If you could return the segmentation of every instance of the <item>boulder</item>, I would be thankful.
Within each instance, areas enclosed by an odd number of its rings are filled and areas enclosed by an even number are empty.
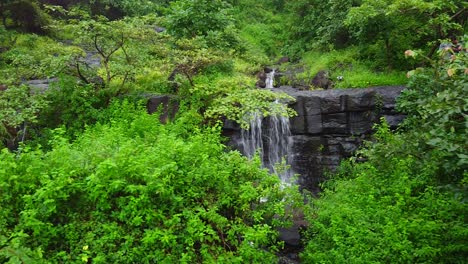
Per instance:
[[[152,114],[160,111],[160,119],[159,117],[161,123],[166,123],[170,119],[174,118],[176,114],[179,109],[179,105],[177,100],[174,96],[168,95],[152,95],[154,96],[149,96],[146,107],[149,114]]]
[[[290,58],[286,56],[284,56],[280,58],[277,62],[278,66],[279,65],[290,62]]]
[[[274,69],[274,68],[267,66],[265,67],[264,68],[264,73],[269,73],[273,71]]]
[[[49,86],[53,83],[58,81],[58,78],[49,78],[47,79],[39,79],[31,80],[24,82],[25,84],[29,86],[36,91],[33,92],[40,92],[38,93],[44,92],[49,89]]]
[[[258,72],[256,76],[258,80],[256,84],[256,87],[263,88],[267,87],[266,86],[266,80],[267,76],[265,72],[263,71],[259,72]]]
[[[312,85],[316,87],[325,89],[329,89],[333,88],[333,83],[329,78],[329,74],[327,71],[323,70],[321,70],[314,76],[311,82]]]

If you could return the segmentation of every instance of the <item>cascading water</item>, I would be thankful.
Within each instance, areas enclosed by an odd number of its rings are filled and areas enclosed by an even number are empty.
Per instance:
[[[267,119],[267,135],[266,139],[267,143],[266,154],[267,152],[267,158],[265,166],[280,177],[283,182],[289,182],[291,177],[293,174],[290,168],[283,167],[279,169],[275,166],[281,164],[287,165],[290,164],[289,159],[291,155],[289,150],[290,148],[289,139],[291,135],[289,124],[289,118],[282,116],[272,116]]]
[[[274,87],[274,83],[275,69],[272,69],[272,71],[266,74],[266,78],[265,82],[266,86],[265,88],[269,89],[273,89]]]
[[[281,116],[270,116],[265,118],[258,112],[249,115],[250,130],[241,130],[240,146],[244,155],[251,158],[258,152],[259,155],[262,161],[262,166],[269,169],[273,173],[277,174],[284,183],[289,183],[293,173],[291,169],[281,165],[288,165],[289,151],[289,138],[291,134],[289,126],[289,118]],[[282,104],[278,106],[279,102],[275,102],[275,107],[287,107]]]
[[[259,150],[260,157],[263,161],[263,151],[260,151],[263,149],[262,132],[262,122],[263,118],[261,114],[257,112],[255,112],[248,117],[250,120],[249,124],[250,128],[249,130],[241,129],[241,137],[240,144],[242,149],[242,153],[250,159],[254,156],[257,150]]]

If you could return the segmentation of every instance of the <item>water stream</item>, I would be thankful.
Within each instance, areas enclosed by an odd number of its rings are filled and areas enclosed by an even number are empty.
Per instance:
[[[272,71],[266,74],[266,78],[265,82],[266,86],[265,88],[269,89],[273,89],[274,87],[274,83],[275,69],[272,69]]]
[[[241,136],[239,144],[244,155],[251,158],[258,152],[259,155],[262,161],[262,166],[269,169],[271,173],[277,174],[284,183],[290,183],[290,180],[293,175],[291,168],[288,168],[288,159],[291,157],[289,139],[291,135],[289,124],[289,117],[275,116],[263,117],[260,113],[256,112],[249,116],[250,122],[250,130],[241,130]],[[279,102],[275,102],[275,104],[279,104]]]

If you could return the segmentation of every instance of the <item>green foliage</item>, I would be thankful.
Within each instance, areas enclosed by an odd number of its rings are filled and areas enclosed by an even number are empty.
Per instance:
[[[334,88],[361,88],[375,86],[398,85],[406,84],[407,79],[404,73],[399,71],[393,71],[379,72],[371,69],[373,68],[367,61],[360,59],[360,54],[358,48],[346,48],[348,49],[334,50],[326,53],[314,51],[305,53],[302,60],[305,65],[306,71],[298,76],[307,79],[309,82],[320,70],[326,70],[329,72],[330,78],[334,83]],[[342,81],[338,81],[337,76],[342,76]]]
[[[190,38],[203,37],[207,42],[209,46],[227,49],[235,48],[237,45],[237,34],[230,11],[230,5],[226,2],[222,0],[177,0],[171,3],[171,8],[167,18],[167,28],[173,35],[179,38]]]
[[[356,39],[362,43],[368,43],[364,46],[377,47],[368,53],[371,58],[385,63],[389,67],[395,67],[404,68],[404,62],[403,51],[412,47],[420,47],[429,50],[426,45],[434,45],[433,41],[446,37],[453,32],[460,30],[464,22],[462,21],[457,21],[457,17],[463,14],[463,1],[458,0],[444,1],[425,1],[421,0],[413,1],[398,1],[388,0],[370,1],[364,0],[359,7],[354,7],[350,9],[345,22]],[[412,34],[407,34],[407,32],[412,32]]]
[[[456,35],[463,31],[463,27],[466,23],[466,2],[459,0],[443,1],[369,0],[358,1],[352,0],[336,0],[330,1],[303,0],[299,1],[292,1],[286,4],[286,9],[290,16],[288,44],[285,50],[290,56],[297,57],[312,49],[328,50],[346,47],[357,44],[361,49],[360,53],[361,57],[374,63],[373,67],[379,69],[407,69],[411,67],[404,59],[403,51],[409,48],[417,47],[425,50],[426,54],[432,55],[438,44],[438,39],[446,38],[452,34]]]
[[[426,162],[427,167],[420,167],[416,157],[396,157],[388,153],[386,158],[379,155],[378,163],[370,162],[361,164],[349,163],[350,169],[344,171],[339,176],[345,178],[333,180],[327,184],[327,188],[320,199],[313,203],[317,208],[315,216],[310,219],[309,241],[302,256],[306,263],[462,263],[465,259],[467,248],[468,229],[464,217],[466,210],[466,191],[436,188],[427,184],[427,179],[433,177],[434,163]],[[402,144],[401,138],[387,139]],[[389,147],[388,143],[384,146]],[[353,178],[349,179],[350,174]]]
[[[77,57],[75,61],[76,73],[82,80],[88,83],[98,75],[103,78],[105,83],[108,87],[113,86],[117,93],[125,91],[127,83],[135,78],[138,68],[148,67],[152,66],[152,57],[161,53],[157,45],[164,45],[165,37],[158,34],[150,23],[155,23],[152,17],[131,18],[120,20],[110,21],[102,17],[98,19],[82,19],[78,20],[74,18],[69,19],[67,24],[62,25],[60,24],[56,27],[65,31],[66,35],[72,35],[74,44],[79,45],[88,51],[93,51],[100,60],[101,66],[97,73],[95,69],[91,69],[91,72],[86,73],[87,66],[83,57]],[[68,13],[68,15],[73,15],[73,13]]]
[[[153,263],[245,263],[274,262],[274,253],[278,247],[274,241],[276,236],[275,227],[285,225],[286,207],[293,203],[296,193],[291,189],[281,187],[278,178],[259,168],[259,160],[249,161],[237,152],[226,152],[220,141],[218,128],[201,129],[195,126],[190,133],[186,135],[187,121],[184,117],[178,122],[164,126],[157,121],[157,116],[146,115],[143,109],[135,111],[133,104],[124,103],[111,106],[110,125],[98,125],[89,129],[72,144],[62,137],[64,130],[56,130],[50,152],[24,149],[18,157],[6,151],[1,152],[0,165],[1,200],[5,203],[0,214],[0,242],[5,243],[5,236],[16,238],[6,242],[7,247],[20,249],[31,258],[41,258],[28,252],[42,252],[42,259],[48,263],[80,263],[87,260],[96,263]],[[11,260],[13,256],[5,250],[0,250],[0,259]],[[187,112],[188,120],[193,119],[194,112]]]
[[[40,124],[44,128],[56,128],[62,126],[66,127],[69,136],[80,134],[84,129],[86,125],[92,125],[99,119],[101,110],[107,106],[107,101],[111,97],[104,91],[95,89],[92,85],[79,83],[75,78],[69,76],[61,76],[58,81],[51,86],[44,94],[48,102],[47,106],[43,110],[40,117]]]
[[[81,50],[75,47],[67,46],[55,41],[50,38],[29,34],[18,34],[11,32],[6,32],[4,43],[6,47],[6,51],[0,54],[0,83],[5,84],[17,84],[20,80],[24,80],[53,77],[63,72],[67,72],[69,64],[73,57],[81,53]]]
[[[403,127],[398,133],[392,133],[385,122],[377,128],[374,142],[369,142],[366,148],[359,152],[359,159],[367,161],[359,163],[355,157],[342,165],[340,172],[324,185],[325,190],[320,199],[313,201],[316,210],[309,215],[312,228],[308,231],[309,241],[302,256],[306,262],[357,263],[461,263],[466,262],[468,228],[465,217],[468,181],[466,151],[467,124],[466,117],[468,102],[464,96],[467,92],[466,54],[462,52],[448,58],[440,53],[441,59],[433,62],[431,68],[419,69],[414,72],[410,82],[398,102],[399,108],[408,114]],[[415,52],[407,51],[406,56],[415,56]]]
[[[294,116],[296,113],[291,109],[286,107],[281,103],[276,102],[290,102],[295,99],[286,94],[249,88],[245,88],[243,89],[231,89],[228,91],[218,90],[217,93],[225,94],[222,96],[217,96],[214,98],[212,103],[205,113],[205,116],[209,119],[213,119],[217,120],[224,117],[230,120],[233,120],[240,124],[244,129],[248,129],[251,119],[254,113],[261,113],[262,116],[278,115],[285,116]],[[224,89],[237,84],[235,84],[236,80],[225,80],[219,84]]]
[[[467,170],[468,160],[466,154],[467,145],[466,138],[468,127],[467,119],[468,101],[465,96],[468,91],[468,76],[466,69],[468,62],[468,55],[464,52],[455,54],[450,50],[440,50],[440,59],[433,62],[432,68],[420,68],[413,72],[407,90],[403,92],[398,106],[401,111],[408,113],[410,117],[405,122],[406,128],[416,127],[420,128],[412,134],[414,139],[413,145],[424,156],[433,155],[440,161],[439,174],[439,179],[445,182],[461,178],[463,171]],[[451,53],[451,57],[447,60],[446,53]]]
[[[227,56],[218,50],[206,46],[204,40],[201,38],[194,38],[190,39],[180,39],[175,42],[178,48],[174,51],[172,59],[174,64],[176,65],[173,73],[183,75],[189,83],[191,87],[195,86],[194,79],[195,76],[208,68],[216,65],[223,64],[227,61]],[[187,95],[188,90],[183,87],[178,93],[182,95]]]
[[[50,22],[50,18],[40,7],[38,1],[34,0],[3,0],[0,4],[0,18],[2,19],[2,23],[5,28],[14,29],[26,32],[39,34],[43,34],[47,32],[47,27]]]
[[[289,39],[289,45],[285,47],[285,51],[292,56],[295,57],[312,48],[325,47],[326,49],[336,47],[343,47],[348,41],[348,33],[344,25],[344,21],[350,8],[356,4],[356,0],[336,0],[330,1],[308,0],[302,0],[298,1],[290,1],[286,3],[286,10],[288,10],[290,17],[288,25]]]
[[[0,91],[0,142],[9,147],[10,148],[14,148],[19,140],[23,141],[26,135],[27,126],[36,123],[38,112],[46,106],[46,102],[43,95],[30,90],[30,88],[25,85],[19,86],[11,86],[4,91]]]
[[[287,18],[281,13],[277,13],[273,7],[272,9],[272,1],[254,1],[244,0],[234,5],[234,16],[237,26],[240,30],[240,37],[242,41],[242,45],[245,50],[244,52],[249,53],[247,57],[252,57],[260,55],[265,55],[270,58],[279,56],[280,51],[284,44],[283,38],[285,29],[285,22]]]

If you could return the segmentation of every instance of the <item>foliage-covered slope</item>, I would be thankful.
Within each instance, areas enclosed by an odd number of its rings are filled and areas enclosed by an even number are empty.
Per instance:
[[[302,258],[308,263],[465,263],[468,255],[468,225],[466,220],[468,192],[467,187],[468,179],[467,138],[468,126],[467,119],[468,101],[466,97],[468,90],[467,53],[456,53],[449,49],[441,51],[441,59],[433,62],[432,67],[415,71],[408,88],[399,99],[399,107],[409,115],[399,133],[392,133],[384,122],[377,130],[374,141],[358,154],[361,160],[366,158],[366,162],[357,162],[355,158],[343,164],[341,171],[325,184],[325,190],[320,199],[314,201],[316,212],[310,215],[311,228],[308,232],[308,242]],[[415,56],[414,51],[407,51],[406,55]]]
[[[188,113],[175,124],[161,125],[156,115],[151,116],[140,110],[135,111],[130,104],[115,105],[109,110],[111,114],[110,123],[91,127],[72,144],[60,135],[62,130],[56,130],[50,151],[23,149],[21,155],[16,155],[5,150],[0,155],[0,180],[2,207],[0,218],[0,261],[12,263],[80,263],[84,262],[105,263],[216,263],[274,262],[274,252],[278,249],[275,227],[284,225],[286,218],[286,205],[290,206],[295,200],[288,193],[295,194],[280,186],[279,178],[259,168],[258,160],[251,162],[237,152],[225,152],[217,129],[199,130],[195,125],[200,116]]]

